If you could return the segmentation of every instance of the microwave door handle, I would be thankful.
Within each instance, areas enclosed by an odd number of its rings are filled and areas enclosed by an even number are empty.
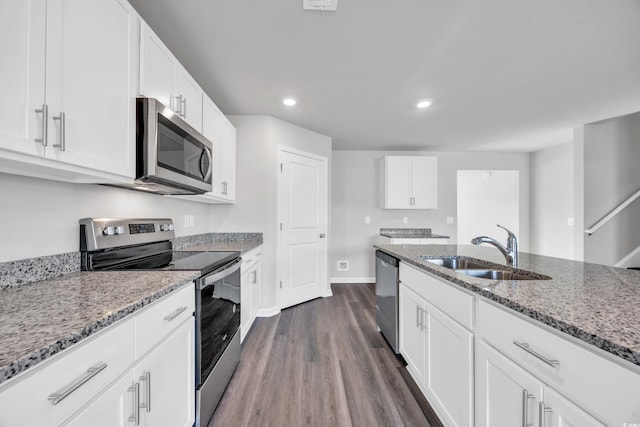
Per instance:
[[[213,163],[212,155],[209,149],[205,146],[204,148],[204,152],[205,152],[208,158],[209,162],[209,166],[207,171],[205,174],[202,170],[202,161],[203,157],[201,155],[200,169],[204,176],[204,180],[207,181],[210,179],[212,173],[212,169]]]

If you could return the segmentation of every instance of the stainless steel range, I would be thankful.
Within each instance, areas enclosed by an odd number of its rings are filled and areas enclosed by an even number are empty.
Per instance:
[[[171,241],[174,237],[174,226],[171,219],[136,219],[86,218],[80,220],[80,242],[82,270],[199,270],[202,276],[195,281],[196,309],[194,316],[195,320],[196,366],[195,390],[196,412],[196,426],[206,426],[240,360],[240,272],[241,260],[239,252],[187,252],[173,251]]]

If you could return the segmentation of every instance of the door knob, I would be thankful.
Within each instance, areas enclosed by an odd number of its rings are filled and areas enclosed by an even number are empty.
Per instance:
[[[322,233],[318,236],[321,238],[325,238],[325,234],[323,233]]]

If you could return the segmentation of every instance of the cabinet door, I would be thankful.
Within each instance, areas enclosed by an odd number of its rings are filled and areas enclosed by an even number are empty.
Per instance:
[[[253,267],[250,278],[251,294],[251,324],[255,319],[258,311],[260,307],[261,301],[261,277],[262,271],[261,266],[261,262],[259,262]]]
[[[61,424],[61,426],[70,427],[123,427],[130,426],[135,424],[129,421],[129,417],[135,417],[133,405],[133,393],[135,393],[133,372],[130,371],[98,397],[87,407],[68,421]]]
[[[476,347],[476,427],[502,427],[525,426],[538,426],[538,406],[541,401],[542,393],[542,383],[482,341],[478,341]]]
[[[222,125],[222,160],[223,158],[222,169],[223,195],[224,198],[231,201],[235,201],[236,195],[236,187],[235,183],[236,177],[236,130],[234,126],[225,119]]]
[[[437,157],[416,156],[418,157],[412,157],[411,179],[411,183],[413,202],[412,208],[417,209],[433,209],[437,208]]]
[[[384,168],[384,187],[385,191],[384,198],[384,208],[397,208],[410,209],[412,200],[411,187],[411,157],[407,156],[387,156],[383,158]]]
[[[0,91],[3,95],[3,100],[0,104],[0,148],[38,156],[44,155],[44,148],[42,143],[34,140],[42,137],[43,114],[34,112],[45,104],[45,52],[46,0],[3,0],[0,4],[0,55],[3,59],[0,83]]]
[[[174,65],[175,59],[171,53],[157,36],[145,22],[141,22],[140,29],[140,80],[139,84],[140,90],[140,95],[151,98],[155,98],[167,107],[175,111],[174,100]]]
[[[195,401],[194,322],[190,319],[185,322],[154,350],[137,364],[135,368],[135,378],[140,384],[140,397],[141,425],[150,427],[159,426],[191,427],[195,420]]]
[[[604,425],[589,415],[581,409],[560,395],[552,389],[548,388],[544,388],[544,401],[540,406],[544,405],[544,422],[541,423],[542,426],[551,427],[604,427]]]
[[[48,0],[47,5],[47,53],[46,98],[49,108],[49,145],[45,156],[70,164],[133,178],[134,171],[135,103],[135,87],[137,43],[137,14],[125,0]]]
[[[426,346],[424,306],[425,304],[424,300],[414,292],[401,283],[399,289],[399,340],[400,352],[407,363],[407,368],[410,373],[416,382],[423,390],[426,383]]]
[[[176,107],[183,119],[199,132],[202,132],[202,89],[181,65],[176,62],[174,70],[174,94],[178,96],[178,100],[182,105]]]
[[[205,137],[212,142],[213,148],[213,160],[212,195],[218,197],[223,197],[222,190],[223,190],[222,181],[222,169],[224,161],[223,153],[222,130],[224,119],[223,115],[211,99],[206,94],[203,98],[203,109],[202,114],[203,118],[202,127],[202,132]]]
[[[251,281],[251,270],[247,270],[242,273],[241,278],[241,302],[240,306],[241,324],[241,341],[243,341],[250,327],[252,319],[251,312],[251,294],[252,290]]]
[[[446,419],[446,425],[464,427],[473,425],[473,393],[474,379],[473,358],[473,334],[428,303],[426,303],[427,321],[426,326],[427,334],[426,377],[425,390],[429,401],[438,408],[441,417]]]

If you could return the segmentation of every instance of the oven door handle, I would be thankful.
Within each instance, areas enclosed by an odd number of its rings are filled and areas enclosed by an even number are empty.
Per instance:
[[[233,261],[229,264],[225,265],[223,269],[218,270],[214,272],[209,275],[202,277],[198,282],[199,291],[211,285],[219,280],[228,276],[240,269],[242,261],[240,257]]]

